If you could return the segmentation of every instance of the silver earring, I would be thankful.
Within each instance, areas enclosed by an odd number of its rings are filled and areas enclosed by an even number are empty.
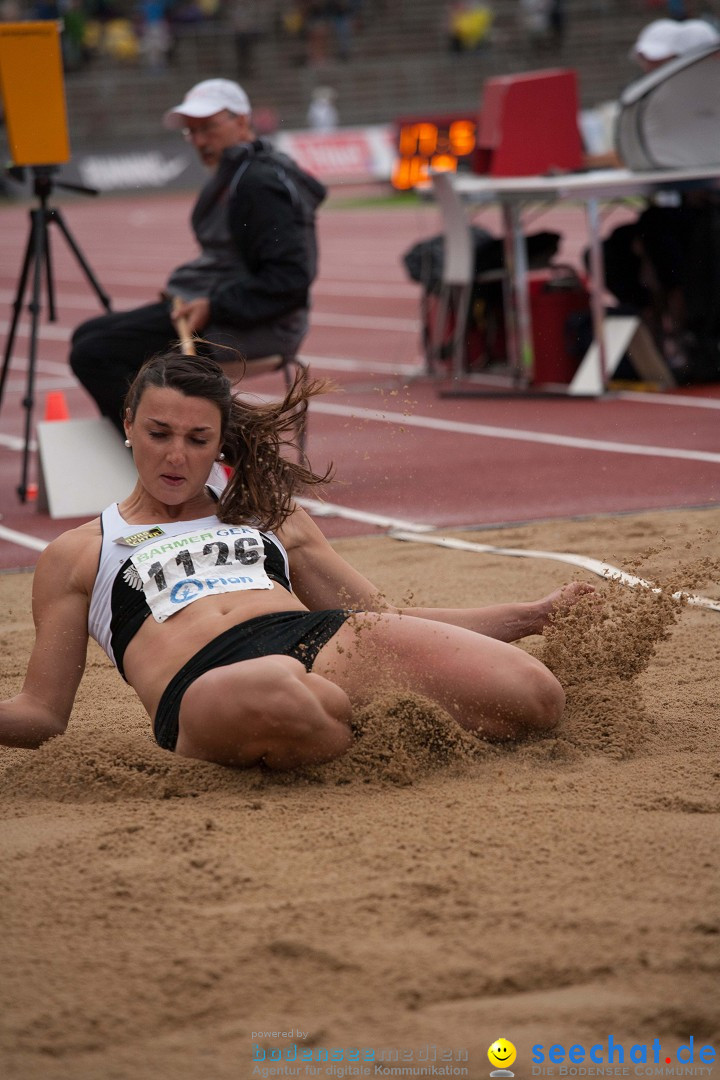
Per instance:
[[[218,457],[218,461],[224,461],[225,459],[225,454],[222,452],[221,452]]]
[[[131,447],[131,443],[129,439],[125,439],[125,445],[128,449],[129,448]]]

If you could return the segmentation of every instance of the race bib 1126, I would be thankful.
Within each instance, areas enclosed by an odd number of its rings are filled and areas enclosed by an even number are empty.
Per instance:
[[[160,538],[132,555],[123,573],[125,581],[130,587],[143,590],[154,619],[160,623],[202,597],[243,590],[272,589],[273,585],[264,568],[265,556],[263,538],[257,530],[244,526],[222,526],[203,530],[200,534]]]

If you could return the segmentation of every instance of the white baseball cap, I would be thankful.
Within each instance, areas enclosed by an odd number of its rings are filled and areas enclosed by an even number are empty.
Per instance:
[[[164,126],[171,129],[177,129],[183,127],[186,118],[207,118],[225,110],[240,115],[249,115],[251,111],[249,98],[240,85],[233,81],[225,79],[209,79],[198,83],[189,90],[181,104],[169,110],[164,114],[163,121]]]
[[[660,19],[649,24],[641,31],[631,53],[632,59],[641,56],[650,61],[661,61],[685,54],[693,50],[720,42],[720,32],[705,19],[691,19],[680,22],[669,19]]]
[[[632,49],[631,56],[635,60],[639,55],[650,61],[666,60],[679,54],[677,38],[677,31],[680,24],[674,20],[668,19],[659,19],[648,24],[640,33]]]

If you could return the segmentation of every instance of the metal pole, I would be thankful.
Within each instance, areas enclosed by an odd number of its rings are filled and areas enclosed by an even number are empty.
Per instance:
[[[593,334],[597,346],[599,383],[603,395],[607,389],[608,373],[607,353],[604,329],[604,271],[602,247],[600,239],[600,219],[599,202],[597,198],[591,197],[586,201],[586,212],[588,231],[590,241],[589,250],[590,278],[590,297]]]

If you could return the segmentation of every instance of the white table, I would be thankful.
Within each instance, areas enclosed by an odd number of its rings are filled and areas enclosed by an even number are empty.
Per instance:
[[[470,225],[468,210],[491,204],[499,205],[503,218],[506,278],[505,311],[509,366],[514,386],[521,389],[528,387],[532,380],[534,355],[529,292],[527,255],[523,229],[523,213],[526,207],[571,200],[584,203],[589,243],[591,308],[594,342],[567,393],[605,393],[608,380],[608,341],[604,315],[604,274],[600,228],[600,204],[632,196],[650,196],[664,190],[686,192],[693,189],[720,188],[720,169],[720,165],[712,168],[634,172],[624,169],[599,170],[576,174],[502,178],[443,172],[432,174],[433,191],[441,207],[444,221],[446,262],[453,263],[453,247],[459,243],[458,225],[460,209],[468,229]],[[455,380],[464,376],[464,359],[459,341],[453,351],[452,370]]]

